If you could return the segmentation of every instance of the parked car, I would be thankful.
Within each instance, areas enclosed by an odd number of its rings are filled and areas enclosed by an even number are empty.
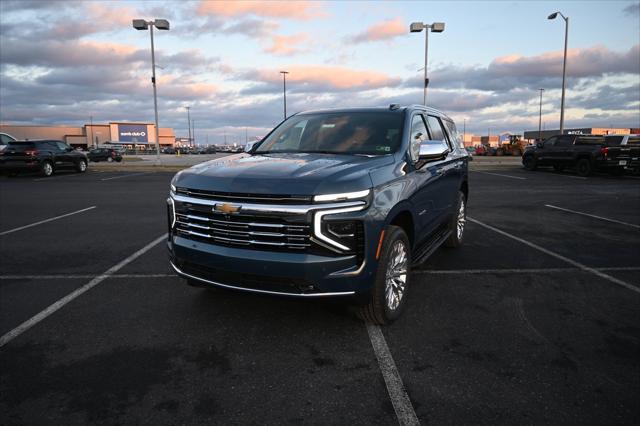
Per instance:
[[[290,116],[248,152],[204,163],[182,171],[172,178],[168,203],[169,252],[171,265],[190,285],[216,287],[261,293],[309,298],[320,297],[345,297],[357,301],[361,318],[376,324],[387,324],[396,319],[405,307],[407,293],[411,291],[411,267],[424,261],[441,245],[456,247],[462,244],[466,221],[469,155],[461,146],[454,122],[440,111],[422,106],[401,107],[394,103],[388,108],[343,109],[305,112]]]
[[[98,148],[90,151],[87,156],[90,161],[97,162],[101,161],[114,162],[112,161],[121,162],[122,160],[122,156],[119,152],[112,148]]]
[[[7,145],[10,142],[16,141],[16,138],[6,133],[0,133],[0,151],[2,151]]]
[[[607,150],[604,136],[588,135],[557,135],[549,138],[540,143],[527,147],[522,156],[522,162],[525,169],[534,170],[541,166],[551,166],[557,171],[561,171],[568,167],[574,168],[579,176],[589,176],[596,170],[608,171],[612,173],[618,173],[619,165],[606,157]]]
[[[62,169],[73,169],[81,173],[86,171],[88,162],[87,156],[83,153],[74,149],[62,141],[54,140],[38,140],[34,141],[18,141],[10,142],[4,150],[0,152],[0,172],[5,172],[14,175],[23,171],[40,171],[42,175],[47,177]]]
[[[606,161],[617,165],[616,173],[621,174],[628,170],[636,174],[640,174],[640,135],[636,134],[630,134],[626,135],[609,135],[605,136],[605,145],[604,154]]]

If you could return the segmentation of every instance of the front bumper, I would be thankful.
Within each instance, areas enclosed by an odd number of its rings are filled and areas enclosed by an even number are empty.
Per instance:
[[[168,243],[171,265],[180,276],[196,281],[201,284],[259,293],[309,298],[316,297],[353,296],[366,296],[370,293],[374,280],[373,268],[368,265],[366,259],[359,265],[355,265],[354,255],[335,257],[321,256],[311,254],[254,250],[216,245],[192,240],[173,235]]]

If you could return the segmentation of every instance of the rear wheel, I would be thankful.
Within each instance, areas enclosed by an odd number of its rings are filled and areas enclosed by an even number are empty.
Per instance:
[[[395,226],[388,226],[386,229],[372,294],[367,304],[359,308],[359,317],[369,323],[381,325],[389,324],[399,317],[406,304],[407,291],[409,287],[409,277],[411,257],[411,251],[408,237],[402,228]]]
[[[462,243],[463,239],[466,222],[466,201],[463,191],[458,191],[458,201],[456,211],[449,226],[451,234],[445,242],[445,246],[453,248],[459,247]]]
[[[109,162],[109,163],[113,162],[113,158],[111,157],[107,157],[107,162]]]
[[[53,166],[51,162],[47,160],[46,160],[42,163],[41,170],[41,174],[46,177],[53,175],[54,171]]]
[[[584,177],[590,176],[592,174],[593,170],[590,160],[586,159],[579,159],[576,165],[576,170],[578,175]]]
[[[532,171],[537,169],[537,162],[534,156],[532,155],[528,155],[523,158],[522,162],[525,169],[528,170]]]

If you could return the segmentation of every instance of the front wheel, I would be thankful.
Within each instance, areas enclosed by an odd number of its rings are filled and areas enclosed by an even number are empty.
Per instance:
[[[451,234],[445,242],[445,246],[453,248],[456,248],[462,245],[466,221],[466,201],[463,191],[458,191],[458,199],[456,211],[450,223],[449,228]]]
[[[47,160],[42,163],[41,170],[41,174],[45,177],[50,177],[54,172],[53,166],[51,162]]]
[[[526,170],[533,171],[537,169],[537,162],[534,156],[532,155],[528,155],[524,157],[522,161],[523,165]]]
[[[399,317],[406,304],[407,291],[409,287],[409,278],[411,258],[411,247],[407,236],[402,228],[395,226],[388,226],[385,231],[384,239],[371,296],[367,304],[360,307],[359,317],[369,323],[381,325],[389,324]]]
[[[79,173],[84,173],[87,169],[87,162],[84,160],[82,159],[78,161],[76,165],[76,171]]]

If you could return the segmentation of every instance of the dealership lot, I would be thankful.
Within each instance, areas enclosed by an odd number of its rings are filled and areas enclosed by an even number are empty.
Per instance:
[[[392,424],[404,418],[391,401],[398,389],[385,383],[382,371],[389,366],[378,361],[366,326],[338,301],[304,301],[189,288],[170,271],[163,239],[166,230],[165,201],[172,173],[91,171],[85,174],[61,174],[45,180],[32,175],[0,180],[0,377],[0,423],[253,423]],[[458,250],[441,249],[414,273],[409,309],[399,321],[381,330],[414,414],[423,423],[612,423],[637,424],[640,420],[640,237],[640,180],[599,175],[584,179],[568,173],[526,172],[515,163],[494,168],[485,164],[470,173],[469,223],[464,247]]]

